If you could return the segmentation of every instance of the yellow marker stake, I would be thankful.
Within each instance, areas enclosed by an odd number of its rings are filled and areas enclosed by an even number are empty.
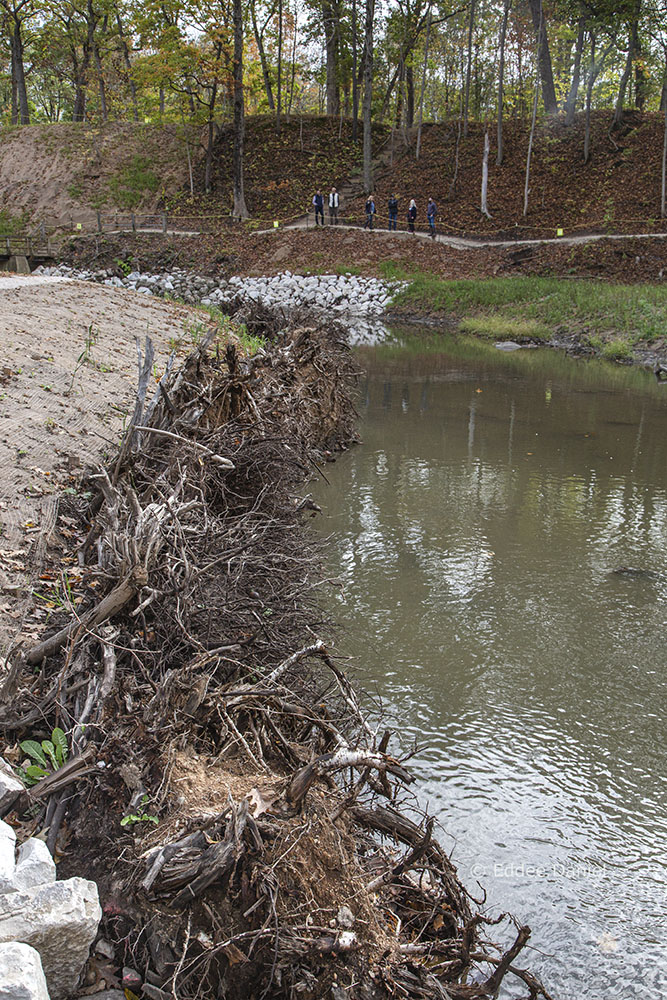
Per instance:
[[[274,221],[273,224],[274,228],[279,228],[279,221]]]
[[[76,229],[79,230],[83,229],[82,228],[82,224],[81,223],[77,223],[76,225]]]
[[[556,233],[557,237],[561,237],[564,235],[564,231],[562,228],[558,228],[556,231]]]

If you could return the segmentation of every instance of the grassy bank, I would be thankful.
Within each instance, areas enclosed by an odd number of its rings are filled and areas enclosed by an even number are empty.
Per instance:
[[[409,280],[409,285],[395,300],[396,307],[407,312],[426,315],[441,314],[457,321],[462,331],[496,340],[537,341],[574,338],[609,359],[630,359],[635,347],[659,350],[664,346],[667,327],[667,289],[661,285],[623,285],[584,280],[526,276],[481,279],[447,280],[428,273],[410,273],[393,262],[387,262],[380,267],[385,278]]]

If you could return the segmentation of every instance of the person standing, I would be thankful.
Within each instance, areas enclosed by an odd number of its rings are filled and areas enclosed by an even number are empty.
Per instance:
[[[323,196],[320,190],[318,188],[313,198],[313,204],[315,208],[315,224],[318,225],[318,218],[322,218],[320,224],[324,227],[324,203]]]
[[[430,234],[433,239],[436,235],[435,220],[437,208],[436,204],[432,198],[429,198],[427,208],[427,217],[430,229]]]
[[[337,225],[338,221],[339,196],[335,187],[330,190],[328,201],[329,219],[330,225]]]
[[[396,230],[397,226],[398,206],[398,201],[394,193],[392,194],[388,201],[389,223],[389,230]]]
[[[415,200],[411,199],[409,206],[407,215],[409,231],[414,234],[415,232],[415,222],[417,215],[417,208]]]
[[[376,209],[374,201],[371,195],[369,195],[365,206],[366,218],[366,222],[363,228],[373,230],[373,219]]]

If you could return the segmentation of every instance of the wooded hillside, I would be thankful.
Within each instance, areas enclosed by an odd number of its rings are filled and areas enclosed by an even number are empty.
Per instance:
[[[392,129],[421,153],[421,122],[448,123],[464,141],[474,129],[472,122],[489,122],[490,159],[498,164],[517,155],[517,138],[554,120],[572,128],[579,111],[582,136],[578,152],[585,163],[599,150],[601,137],[591,125],[592,112],[608,111],[611,142],[624,130],[628,112],[666,111],[667,23],[659,0],[466,0],[394,0],[382,6],[374,1],[302,0],[93,0],[0,0],[0,119],[15,124],[68,121],[96,126],[107,121],[131,121],[205,130],[203,165],[192,181],[205,194],[214,188],[215,145],[225,127],[230,127],[234,214],[243,218],[253,211],[244,195],[244,114],[269,113],[279,134],[287,118],[298,121],[307,114],[325,114],[360,151],[365,190],[373,190],[373,125]],[[660,136],[651,134],[651,156],[660,155]],[[531,180],[526,176],[523,212],[528,213]],[[659,212],[665,215],[664,178],[661,185]],[[482,214],[492,213],[481,198]]]

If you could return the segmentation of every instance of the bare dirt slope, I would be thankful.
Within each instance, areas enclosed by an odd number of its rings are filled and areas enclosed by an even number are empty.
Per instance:
[[[188,172],[185,136],[182,129],[130,123],[111,123],[99,128],[77,123],[13,127],[0,130],[0,208],[12,216],[29,215],[32,221],[95,223],[97,209],[105,214],[126,211],[152,212],[166,193],[178,190],[186,183]],[[189,135],[192,153],[196,159],[201,155],[198,130],[192,129]]]
[[[163,371],[174,342],[189,343],[198,321],[189,309],[144,295],[76,282],[42,283],[37,279],[0,278],[0,563],[0,649],[25,626],[29,629],[38,621],[31,610],[32,625],[23,618],[31,606],[30,591],[46,546],[52,542],[56,499],[63,489],[75,490],[83,468],[98,464],[117,447],[128,412],[132,413],[137,383],[137,351],[135,338],[152,337],[156,353],[155,375]]]

